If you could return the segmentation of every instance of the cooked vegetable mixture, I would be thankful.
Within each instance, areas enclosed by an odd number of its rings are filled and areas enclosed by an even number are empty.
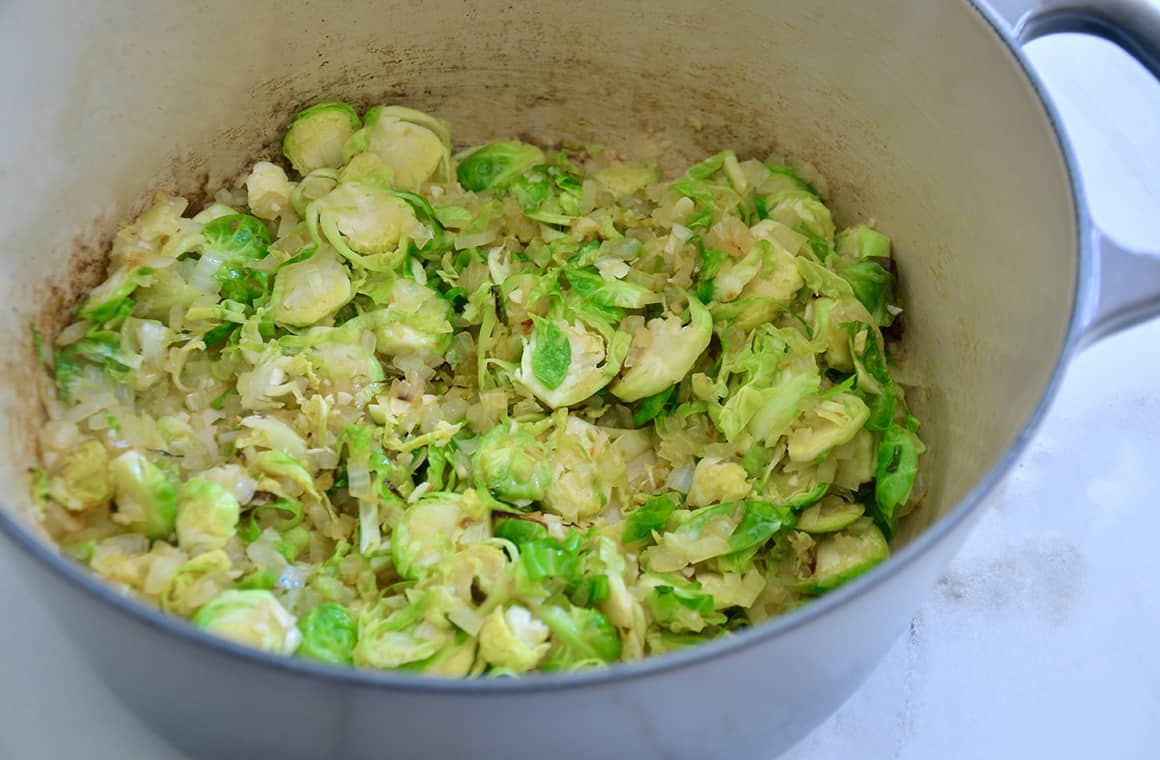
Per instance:
[[[552,150],[510,140],[452,153],[448,128],[427,114],[399,106],[376,106],[361,116],[344,103],[323,103],[298,113],[284,137],[285,167],[260,161],[243,182],[195,214],[181,198],[162,196],[114,239],[108,275],[51,343],[38,343],[52,380],[36,490],[45,524],[66,550],[116,585],[212,633],[265,650],[334,664],[459,676],[586,668],[690,646],[795,608],[884,560],[897,521],[911,508],[921,442],[890,364],[884,333],[899,317],[890,239],[866,225],[838,231],[812,177],[778,161],[742,160],[727,149],[666,180],[650,164],[621,161],[596,147]]]

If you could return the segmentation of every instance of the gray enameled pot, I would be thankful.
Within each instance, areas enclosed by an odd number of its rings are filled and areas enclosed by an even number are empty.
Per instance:
[[[34,588],[120,700],[181,749],[205,758],[560,757],[772,757],[804,736],[855,691],[911,618],[1036,427],[1070,354],[1086,341],[1158,313],[1160,261],[1116,248],[1090,224],[1065,137],[1017,43],[1048,31],[1082,31],[1110,37],[1160,74],[1160,12],[1145,0],[1002,0],[995,11],[965,0],[661,3],[544,1],[535,4],[442,0],[100,2],[12,0],[0,6],[0,81],[7,103],[0,121],[0,332],[8,348],[0,364],[0,474],[4,498],[0,530]],[[924,420],[930,489],[891,560],[813,604],[767,624],[691,650],[594,672],[504,680],[442,681],[391,673],[345,671],[257,653],[213,638],[117,593],[55,551],[30,524],[26,473],[40,422],[29,324],[49,333],[100,273],[104,241],[154,187],[190,193],[233,176],[271,146],[296,108],[321,98],[406,103],[446,118],[463,145],[509,135],[565,136],[625,147],[644,134],[671,140],[675,154],[692,157],[725,147],[760,156],[772,149],[811,160],[829,179],[840,222],[874,218],[895,241],[907,308],[906,371]]]

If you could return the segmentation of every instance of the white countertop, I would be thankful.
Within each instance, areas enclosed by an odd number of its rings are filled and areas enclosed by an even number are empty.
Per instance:
[[[1160,758],[1160,607],[1154,592],[1160,571],[1155,473],[1160,473],[1160,324],[1159,320],[1096,345],[1073,362],[1055,405],[1039,434],[935,592],[868,683],[841,710],[781,760],[984,758]],[[1066,121],[1079,154],[1095,218],[1123,243],[1160,252],[1160,88],[1141,70],[1104,42],[1063,36],[1034,43],[1030,49]],[[34,598],[25,589],[0,544],[0,758],[137,758],[185,760],[114,702]]]

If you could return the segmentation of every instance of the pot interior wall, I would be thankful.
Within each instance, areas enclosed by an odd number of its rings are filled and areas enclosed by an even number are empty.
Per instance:
[[[8,97],[0,134],[0,303],[0,332],[7,345],[0,377],[0,471],[7,507],[26,507],[26,477],[40,420],[30,323],[50,334],[67,308],[100,277],[102,242],[158,187],[190,194],[220,186],[273,145],[294,109],[320,99],[402,103],[431,111],[449,122],[460,145],[511,135],[596,141],[621,150],[657,137],[671,142],[672,156],[695,158],[725,147],[762,158],[772,149],[813,163],[827,177],[842,224],[874,218],[896,242],[906,305],[906,379],[914,385],[930,451],[926,463],[929,487],[917,526],[947,512],[1012,444],[1045,388],[1063,341],[1075,286],[1075,208],[1051,126],[1015,61],[979,14],[965,3],[818,1],[810,3],[573,3],[551,0],[533,4],[414,0],[283,3],[210,1],[165,4],[12,1],[0,9],[1,82]]]

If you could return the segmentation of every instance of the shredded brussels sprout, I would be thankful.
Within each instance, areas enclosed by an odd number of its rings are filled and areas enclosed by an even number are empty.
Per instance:
[[[292,119],[282,145],[287,164],[259,162],[215,202],[194,214],[183,199],[163,197],[117,235],[107,273],[52,344],[36,341],[51,389],[35,488],[45,523],[64,548],[109,581],[211,633],[266,650],[344,667],[387,668],[449,677],[514,675],[539,670],[576,670],[672,651],[787,612],[882,562],[900,521],[922,497],[916,479],[924,447],[893,365],[901,311],[890,237],[863,223],[839,229],[823,197],[790,166],[720,152],[667,179],[653,163],[622,161],[607,152],[502,141],[452,154],[448,127],[425,113],[390,104],[361,115],[343,102],[309,106]]]

